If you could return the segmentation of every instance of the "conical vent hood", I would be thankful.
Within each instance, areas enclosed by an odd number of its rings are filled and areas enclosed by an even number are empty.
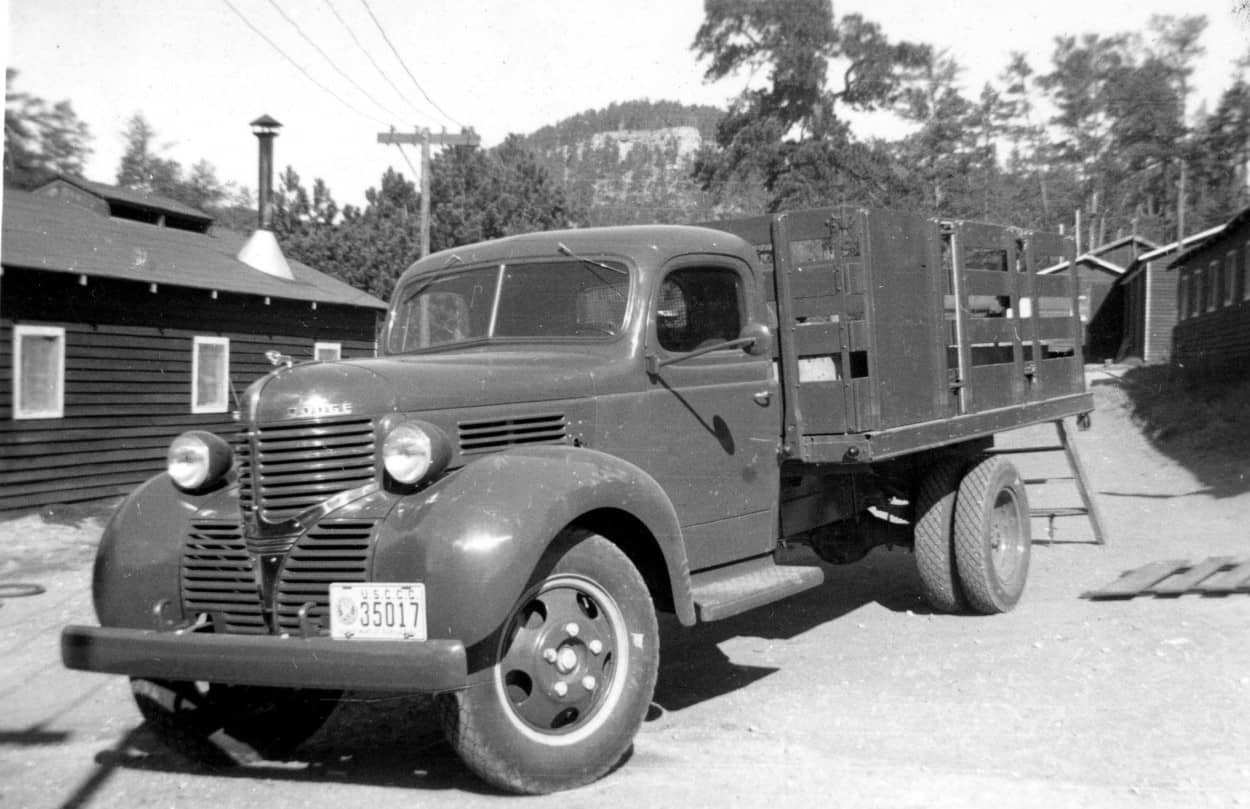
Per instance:
[[[259,143],[258,228],[251,236],[237,255],[238,260],[261,272],[288,280],[294,280],[294,276],[272,231],[272,207],[273,141],[281,124],[266,114],[250,123]]]

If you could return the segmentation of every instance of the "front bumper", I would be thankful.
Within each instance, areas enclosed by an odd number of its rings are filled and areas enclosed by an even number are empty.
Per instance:
[[[242,685],[400,692],[430,692],[452,690],[466,685],[467,667],[464,644],[456,640],[400,641],[348,641],[319,637],[260,636],[76,626],[64,628],[61,640],[62,659],[67,668],[175,681],[203,681]]]

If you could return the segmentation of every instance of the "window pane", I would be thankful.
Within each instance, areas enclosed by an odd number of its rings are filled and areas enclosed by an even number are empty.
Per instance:
[[[314,358],[318,361],[336,361],[341,359],[341,345],[334,343],[319,343],[315,345],[315,351]]]
[[[661,289],[656,315],[657,330],[660,346],[669,351],[682,352],[694,350],[704,345],[738,338],[741,330],[741,299],[738,274],[731,271],[710,269],[691,269],[675,271],[666,278]]]
[[[1232,304],[1235,299],[1236,276],[1235,271],[1235,255],[1231,250],[1225,255],[1224,264],[1225,300],[1225,304]]]
[[[19,411],[23,413],[52,412],[59,410],[60,360],[59,337],[51,335],[28,334],[21,336],[21,375]]]
[[[485,337],[489,327],[498,275],[498,268],[484,268],[441,278],[410,287],[407,295],[393,313],[388,345],[390,351],[399,353]]]
[[[504,277],[495,332],[499,337],[601,337],[615,335],[622,325],[628,296],[629,276],[623,268],[610,270],[592,264],[575,261],[556,264],[533,264],[509,266]]]
[[[199,343],[196,347],[198,358],[198,365],[196,370],[194,404],[195,409],[224,408],[226,400],[227,346],[220,343]]]

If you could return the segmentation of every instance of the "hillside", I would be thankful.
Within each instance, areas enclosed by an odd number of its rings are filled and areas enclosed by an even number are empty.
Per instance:
[[[713,136],[722,111],[716,107],[685,105],[676,102],[639,100],[613,104],[603,109],[586,111],[527,135],[522,142],[556,181],[562,183],[574,208],[585,213],[585,225],[696,221],[711,216],[711,202],[691,178],[695,156],[703,143]]]

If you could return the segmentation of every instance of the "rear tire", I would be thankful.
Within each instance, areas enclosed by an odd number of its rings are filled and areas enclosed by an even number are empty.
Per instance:
[[[1030,509],[1025,486],[1013,464],[1002,456],[991,455],[981,460],[966,473],[957,493],[954,529],[955,558],[963,591],[972,609],[983,614],[994,614],[1009,611],[1018,603],[1026,585],[1031,553]]]
[[[950,458],[937,463],[924,474],[915,498],[914,539],[914,551],[923,595],[932,608],[941,612],[963,612],[968,606],[960,585],[955,558],[953,532],[956,498],[967,460],[962,458]]]
[[[469,768],[492,785],[514,793],[541,794],[587,784],[608,772],[626,753],[650,705],[658,669],[658,631],[652,599],[640,574],[621,550],[601,536],[581,532],[561,537],[553,546],[564,551],[551,566],[549,557],[538,569],[551,571],[531,582],[502,628],[489,682],[438,697],[440,716],[447,739]]]

